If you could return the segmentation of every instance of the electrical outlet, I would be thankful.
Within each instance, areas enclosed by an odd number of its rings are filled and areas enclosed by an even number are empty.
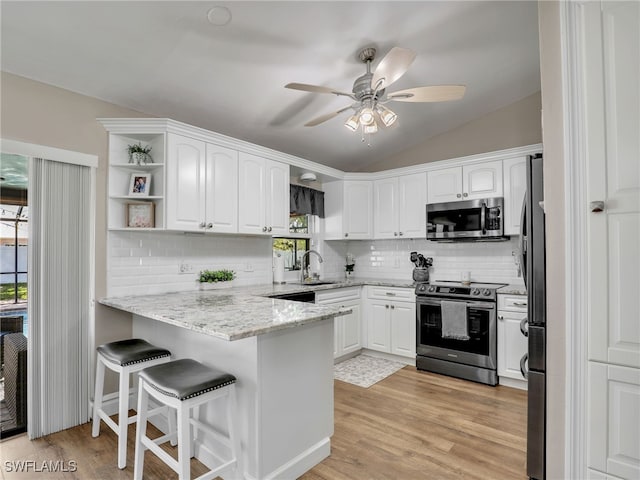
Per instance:
[[[245,266],[244,271],[247,272],[253,272],[253,265],[250,263],[246,263]]]
[[[179,267],[179,272],[180,274],[184,274],[193,273],[193,265],[191,264],[185,263],[181,263]]]

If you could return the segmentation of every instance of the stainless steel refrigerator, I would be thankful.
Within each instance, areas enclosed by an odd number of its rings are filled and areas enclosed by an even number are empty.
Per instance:
[[[528,327],[522,329],[523,333],[528,335],[528,352],[521,361],[521,368],[528,380],[527,461],[527,475],[532,479],[541,480],[545,479],[546,419],[546,299],[544,201],[543,180],[543,161],[541,155],[527,157],[527,189],[523,206],[520,241],[521,263],[528,296],[528,313],[526,321]]]

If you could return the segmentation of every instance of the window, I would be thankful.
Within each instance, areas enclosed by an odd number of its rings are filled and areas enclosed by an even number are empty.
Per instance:
[[[28,206],[0,204],[1,218],[0,251],[2,262],[2,270],[0,274],[0,302],[4,304],[8,303],[12,304],[27,303],[27,261],[28,239]]]
[[[273,247],[274,253],[278,253],[284,256],[285,264],[285,270],[289,271],[300,270],[301,268],[301,260],[302,256],[309,248],[309,239],[303,238],[273,238]]]

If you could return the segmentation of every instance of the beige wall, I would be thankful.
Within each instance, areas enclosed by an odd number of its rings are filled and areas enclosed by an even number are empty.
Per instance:
[[[366,167],[366,171],[373,172],[476,154],[541,143],[542,139],[540,115],[541,105],[541,96],[538,92],[512,104],[502,108],[447,132],[430,138],[417,146],[393,156],[373,165]]]
[[[560,11],[559,2],[541,1],[539,5],[539,26],[543,122],[545,202],[546,222],[547,334],[547,479],[565,479],[564,457],[565,439],[564,431],[565,421],[565,386],[566,382],[565,361],[566,322],[565,313],[565,259],[564,252],[565,232],[564,177],[563,134],[564,127],[563,108]]]
[[[142,117],[146,115],[89,97],[6,73],[2,72],[0,88],[1,107],[0,114],[0,137],[30,143],[96,155],[100,158],[97,174],[96,206],[96,298],[104,297],[106,291],[106,183],[108,138],[105,130],[95,119],[99,117]],[[96,304],[96,344],[131,337],[131,323],[128,315],[101,306]]]

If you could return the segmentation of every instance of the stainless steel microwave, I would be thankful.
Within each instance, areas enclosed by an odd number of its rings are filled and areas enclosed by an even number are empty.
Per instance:
[[[426,210],[427,240],[449,241],[469,239],[474,240],[504,240],[504,218],[503,197],[480,199],[443,203],[427,204]]]

